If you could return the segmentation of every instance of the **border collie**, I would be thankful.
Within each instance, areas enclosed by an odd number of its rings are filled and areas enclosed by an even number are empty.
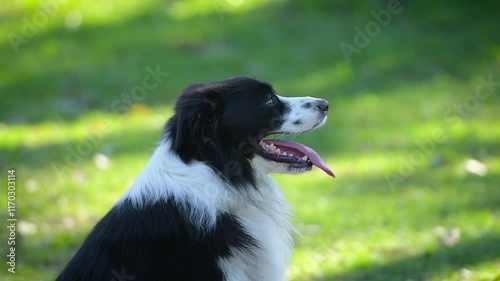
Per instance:
[[[174,115],[166,124],[159,144],[148,163],[127,192],[96,225],[59,277],[57,281],[214,281],[218,280],[239,281],[285,280],[287,263],[291,254],[293,232],[287,203],[269,173],[297,174],[311,170],[313,164],[334,178],[333,173],[315,151],[299,143],[268,139],[271,134],[300,134],[315,129],[326,121],[328,102],[322,99],[307,97],[286,98],[278,95],[270,84],[253,78],[237,77],[221,81],[191,85],[182,92],[177,101]]]

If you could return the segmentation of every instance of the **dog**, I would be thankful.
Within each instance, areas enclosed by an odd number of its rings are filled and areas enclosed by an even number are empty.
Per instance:
[[[302,144],[268,138],[273,134],[302,134],[325,124],[329,107],[327,100],[308,97],[283,97],[278,95],[269,83],[250,77],[236,77],[221,81],[196,84],[187,87],[178,97],[174,114],[165,126],[158,146],[146,166],[125,194],[95,226],[82,245],[60,274],[56,281],[120,281],[124,280],[145,281],[241,281],[286,280],[286,266],[291,255],[293,227],[291,223],[287,202],[269,173],[299,174],[311,170],[314,165],[333,177],[333,173],[314,150]]]

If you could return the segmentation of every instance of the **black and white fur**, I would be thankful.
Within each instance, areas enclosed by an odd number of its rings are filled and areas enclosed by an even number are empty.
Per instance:
[[[294,230],[291,224],[287,202],[269,173],[299,173],[311,170],[310,166],[297,168],[286,163],[272,161],[257,154],[260,139],[273,133],[299,134],[313,129],[325,123],[328,104],[325,100],[307,97],[289,98],[278,96],[270,84],[252,78],[238,77],[216,82],[193,85],[184,90],[177,100],[174,115],[165,126],[160,143],[144,169],[130,188],[111,210],[97,224],[78,251],[56,280],[61,281],[116,281],[123,280],[146,281],[195,281],[200,280],[273,281],[286,280],[286,265],[291,255],[292,241],[290,234]]]

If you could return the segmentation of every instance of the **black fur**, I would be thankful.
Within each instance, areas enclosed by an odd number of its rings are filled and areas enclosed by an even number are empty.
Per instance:
[[[247,234],[244,228],[232,214],[225,213],[219,214],[216,226],[210,230],[202,230],[189,219],[189,209],[197,206],[181,206],[169,199],[153,203],[145,197],[143,206],[139,207],[127,199],[111,209],[109,213],[98,222],[81,247],[57,279],[57,281],[209,281],[225,280],[223,274],[216,263],[219,258],[231,255],[229,247],[244,249],[249,253],[258,246],[255,240]],[[235,188],[256,184],[250,162],[260,139],[283,124],[282,115],[288,109],[277,98],[270,84],[251,78],[239,77],[217,82],[192,85],[184,90],[175,106],[175,113],[164,128],[163,141],[170,140],[174,152],[187,164],[195,160],[204,162]]]
[[[238,77],[216,82],[193,85],[184,90],[180,96],[175,107],[175,115],[169,120],[164,131],[164,137],[169,136],[172,140],[172,146],[184,162],[188,163],[192,160],[203,161],[211,167],[233,186],[242,187],[249,183],[255,187],[255,179],[249,161],[254,155],[259,140],[283,123],[282,116],[286,109],[284,105],[279,102],[271,85],[255,79],[244,77]],[[273,105],[266,105],[269,99],[273,99]]]
[[[178,205],[170,200],[145,205],[139,208],[126,201],[111,210],[95,227],[78,252],[58,278],[57,281],[110,281],[114,280],[153,281],[184,281],[224,280],[222,273],[216,264],[217,257],[229,256],[229,246],[247,249],[254,245],[254,241],[245,232],[234,216],[230,214],[223,214],[219,216],[216,228],[201,235],[199,227],[191,223],[186,215],[186,210],[180,209]]]

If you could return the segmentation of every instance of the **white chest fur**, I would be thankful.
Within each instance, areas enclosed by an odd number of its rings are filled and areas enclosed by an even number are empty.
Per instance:
[[[240,218],[241,222],[245,229],[257,242],[260,248],[255,249],[253,253],[247,251],[235,249],[232,258],[219,259],[219,265],[225,274],[228,280],[240,280],[244,281],[257,280],[275,280],[277,281],[286,279],[286,266],[291,254],[292,242],[290,234],[293,228],[289,220],[288,206],[285,199],[272,179],[266,174],[260,174],[258,177],[258,190],[253,190],[246,194],[244,202],[239,201],[239,204],[230,206],[230,211]]]
[[[192,221],[203,229],[209,229],[215,226],[219,213],[229,213],[237,216],[245,230],[257,243],[259,247],[253,251],[247,250],[232,249],[232,257],[217,260],[228,281],[278,281],[286,279],[286,266],[291,254],[292,242],[290,232],[294,230],[289,220],[290,217],[286,201],[276,184],[266,171],[256,167],[256,178],[258,188],[249,187],[240,192],[229,186],[206,165],[200,162],[194,162],[187,165],[171,152],[169,143],[162,143],[157,149],[143,170],[134,183],[118,203],[125,199],[130,199],[140,205],[144,204],[144,200],[153,202],[167,198],[172,198],[181,205],[187,203],[191,206],[195,206],[189,215]]]

